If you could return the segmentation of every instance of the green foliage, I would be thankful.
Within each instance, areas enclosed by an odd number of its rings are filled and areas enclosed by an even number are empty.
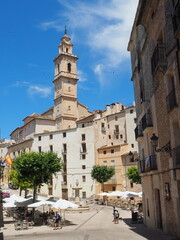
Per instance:
[[[18,176],[18,180],[21,182],[32,184],[34,186],[40,186],[44,183],[48,183],[48,182],[53,174],[60,171],[62,167],[60,158],[58,158],[57,154],[53,152],[46,152],[48,153],[43,152],[39,153],[33,152],[29,153],[24,153],[20,156],[15,159],[13,163],[13,166],[16,171]]]
[[[107,181],[115,174],[115,170],[114,167],[113,167],[104,166],[94,165],[92,170],[91,173],[91,177],[97,181],[98,182],[103,184],[103,183]]]
[[[130,181],[131,179],[133,183],[140,184],[141,182],[141,178],[138,171],[138,168],[134,166],[130,167],[129,167],[127,172],[127,176]]]
[[[22,190],[28,189],[29,188],[33,188],[33,185],[30,183],[26,182],[22,182],[21,179],[20,179],[18,174],[16,170],[15,169],[11,169],[11,170],[8,175],[8,180],[13,183],[13,186],[20,188]]]

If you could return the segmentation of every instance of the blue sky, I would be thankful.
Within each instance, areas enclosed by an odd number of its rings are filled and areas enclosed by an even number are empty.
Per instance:
[[[64,26],[67,25],[67,33],[71,38],[74,45],[72,52],[78,56],[78,72],[79,76],[78,89],[78,101],[87,106],[91,111],[99,109],[104,110],[106,105],[115,102],[121,102],[127,106],[131,106],[134,99],[133,86],[131,79],[131,72],[130,55],[127,51],[128,42],[137,6],[138,0],[60,0],[7,0],[0,3],[0,27],[1,31],[0,38],[1,94],[0,93],[1,109],[0,125],[1,133],[0,138],[9,138],[10,133],[16,128],[23,125],[22,119],[33,113],[42,113],[53,105],[53,89],[54,65],[53,60],[58,54],[58,47],[60,40],[64,33]]]

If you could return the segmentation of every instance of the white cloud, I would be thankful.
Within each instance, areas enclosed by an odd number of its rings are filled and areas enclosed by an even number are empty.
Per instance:
[[[51,87],[42,87],[33,85],[29,87],[28,90],[28,94],[32,95],[31,96],[35,95],[39,95],[39,96],[44,98],[48,97],[51,93]]]
[[[80,70],[77,71],[78,77],[80,82],[84,82],[88,80],[87,79],[84,72]]]
[[[98,64],[94,67],[93,71],[94,69],[95,74],[97,74],[100,85],[103,86],[105,82],[104,74],[104,70],[105,68],[103,64]]]
[[[12,87],[20,87],[29,86],[30,84],[31,83],[26,81],[20,82],[22,81],[16,81],[13,85],[12,83]]]
[[[104,65],[104,69],[120,67],[120,64],[129,57],[129,53],[127,51],[127,47],[130,35],[138,2],[138,0],[94,0],[85,2],[81,0],[72,1],[70,0],[58,0],[61,5],[65,8],[65,11],[59,13],[59,19],[54,20],[50,22],[46,22],[41,25],[44,29],[54,28],[59,31],[63,29],[62,21],[63,23],[66,18],[67,23],[70,27],[73,35],[74,40],[80,44],[87,44],[91,51],[94,55],[98,55],[98,63],[94,64],[100,64]],[[97,72],[98,76],[102,78],[102,73]],[[101,82],[104,80],[100,79],[98,80]]]

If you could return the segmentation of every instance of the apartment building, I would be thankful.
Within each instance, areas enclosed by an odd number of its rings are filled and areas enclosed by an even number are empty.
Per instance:
[[[139,145],[139,156],[140,154],[139,169],[142,177],[144,221],[148,227],[159,230],[172,235],[176,237],[180,237],[180,145],[180,91],[179,38],[180,20],[179,22],[180,1],[172,0],[154,0],[150,1],[140,0],[138,6],[128,46],[131,55],[132,71],[132,81],[134,85],[137,119],[135,134]]]

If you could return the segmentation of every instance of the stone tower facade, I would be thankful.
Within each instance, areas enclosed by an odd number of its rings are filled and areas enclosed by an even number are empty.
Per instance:
[[[65,34],[61,39],[61,43],[59,46],[59,55],[54,59],[55,67],[55,74],[53,84],[54,82],[54,116],[56,121],[57,129],[60,130],[71,129],[76,127],[77,113],[77,80],[78,82],[77,73],[77,67],[76,65],[78,57],[72,53],[73,44],[71,43],[71,39]]]

